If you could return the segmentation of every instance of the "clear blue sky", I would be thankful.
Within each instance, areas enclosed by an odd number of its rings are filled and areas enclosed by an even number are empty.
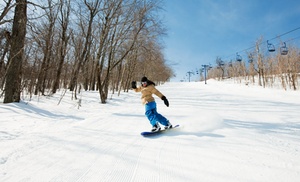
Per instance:
[[[255,42],[262,36],[264,41],[272,39],[272,43],[276,46],[280,46],[280,41],[288,41],[287,44],[292,44],[300,47],[300,29],[297,30],[275,39],[275,37],[300,27],[300,0],[165,0],[162,15],[168,34],[164,39],[164,43],[165,47],[164,52],[165,58],[169,64],[177,64],[172,66],[177,76],[171,80],[176,81],[187,79],[186,73],[189,71],[195,71],[201,68],[201,65],[210,63],[215,67],[215,61],[217,57],[221,57],[225,61],[235,60],[237,51],[243,58],[247,58],[246,51],[241,51],[256,45]],[[190,80],[195,80],[199,78],[199,75],[193,75]]]

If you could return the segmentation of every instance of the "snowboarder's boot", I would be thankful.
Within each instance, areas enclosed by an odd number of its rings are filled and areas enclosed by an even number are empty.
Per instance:
[[[171,123],[168,121],[168,124],[163,128],[168,129],[169,129],[173,127]]]
[[[161,129],[160,125],[157,123],[153,126],[151,131],[154,132],[160,131]]]

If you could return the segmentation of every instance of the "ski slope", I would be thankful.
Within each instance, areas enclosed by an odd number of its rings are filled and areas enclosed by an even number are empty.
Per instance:
[[[300,91],[292,91],[274,90],[209,80],[207,86],[203,82],[183,83],[167,83],[157,87],[168,99],[171,107],[166,107],[160,99],[156,98],[159,113],[163,114],[174,124],[181,124],[180,128],[173,130],[152,138],[144,138],[139,134],[143,131],[151,130],[151,126],[144,115],[144,108],[140,101],[140,93],[133,92],[123,93],[119,97],[115,95],[104,105],[100,103],[98,92],[82,92],[79,96],[81,100],[81,107],[78,106],[78,101],[72,100],[70,92],[57,94],[52,97],[34,97],[30,102],[26,96],[22,103],[0,104],[0,182],[81,182],[85,181],[92,182],[119,182],[123,181],[138,182],[144,181],[167,182],[179,182],[183,181],[196,182],[202,181],[223,182],[264,182],[268,181],[277,182],[299,182],[300,175]],[[58,104],[62,95],[62,101]]]

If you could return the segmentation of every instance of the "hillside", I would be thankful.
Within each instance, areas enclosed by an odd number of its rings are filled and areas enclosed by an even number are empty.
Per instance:
[[[34,98],[30,101],[25,99],[22,103],[0,104],[0,181],[5,182],[25,181],[54,182],[95,181],[158,181],[163,182],[174,181],[219,181],[242,182],[264,181],[280,182],[284,181],[295,182],[300,179],[300,101],[299,92],[257,88],[209,80],[207,85],[201,82],[185,83],[167,83],[157,87],[169,99],[170,107],[166,107],[160,99],[156,98],[159,112],[168,118],[174,124],[180,124],[180,128],[152,138],[144,138],[139,134],[143,131],[151,130],[151,126],[144,115],[144,108],[140,101],[140,94],[132,91],[128,93],[122,93],[120,97],[114,96],[104,105],[100,103],[98,92],[84,92],[80,95],[82,107],[78,107],[78,101],[71,100],[71,93],[67,92],[58,106],[62,93],[58,93],[52,97],[44,97]]]

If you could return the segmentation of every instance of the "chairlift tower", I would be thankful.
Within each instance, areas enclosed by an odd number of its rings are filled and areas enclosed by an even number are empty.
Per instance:
[[[189,79],[189,83],[190,82],[190,78],[192,74],[195,74],[191,71],[189,71],[188,70],[187,75]]]
[[[206,82],[207,76],[207,71],[212,67],[209,65],[202,65],[202,66],[204,70],[204,74],[205,84],[207,84],[207,80]]]

